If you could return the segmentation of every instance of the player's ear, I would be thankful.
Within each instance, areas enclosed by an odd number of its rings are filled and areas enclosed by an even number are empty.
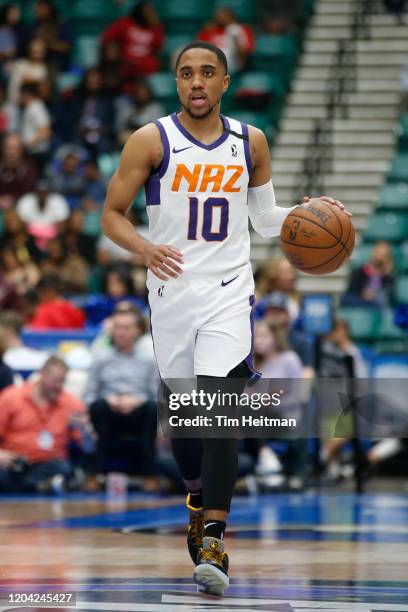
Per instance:
[[[224,77],[223,82],[223,93],[225,93],[227,91],[230,84],[230,75],[226,74]]]

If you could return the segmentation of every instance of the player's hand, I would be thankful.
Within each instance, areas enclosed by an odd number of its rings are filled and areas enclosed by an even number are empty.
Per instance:
[[[332,205],[336,206],[342,210],[350,217],[352,216],[352,213],[346,209],[344,204],[340,201],[336,199],[332,198],[328,196],[322,196],[318,198],[316,198],[323,201],[331,205]],[[313,199],[307,196],[306,195],[303,199],[303,203],[307,203]]]
[[[167,281],[169,277],[176,278],[183,272],[182,268],[178,265],[183,263],[182,253],[175,247],[167,245],[151,245],[146,250],[142,256],[145,264],[150,271],[162,280]]]
[[[0,467],[6,469],[10,468],[17,457],[18,456],[14,453],[6,450],[0,450]]]

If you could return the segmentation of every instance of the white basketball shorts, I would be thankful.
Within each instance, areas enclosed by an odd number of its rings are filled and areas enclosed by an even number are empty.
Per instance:
[[[193,279],[181,276],[164,282],[150,273],[148,278],[149,302],[151,310],[151,323],[154,349],[160,374],[163,379],[178,378],[192,378],[198,375],[224,377],[244,360],[252,371],[252,353],[254,285],[251,266],[237,269],[224,278],[208,277],[200,276]]]

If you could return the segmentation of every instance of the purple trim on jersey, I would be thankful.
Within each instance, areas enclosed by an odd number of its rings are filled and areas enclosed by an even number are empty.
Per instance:
[[[189,141],[198,146],[204,149],[208,150],[212,150],[220,145],[228,138],[229,134],[226,130],[221,135],[216,141],[209,145],[204,144],[198,140],[189,132],[184,127],[181,123],[176,113],[172,113],[171,117],[174,123],[179,130]],[[231,129],[227,118],[222,115],[220,115],[222,121],[224,126],[224,130]]]
[[[170,151],[169,141],[165,129],[159,120],[153,122],[159,128],[163,149],[163,159],[158,169],[147,180],[144,185],[145,189],[146,206],[159,205],[161,204],[160,180],[164,175],[169,165]]]
[[[149,177],[145,183],[144,187],[145,189],[146,206],[152,206],[161,204],[160,193],[160,178],[159,174],[154,174]]]
[[[250,150],[249,137],[249,133],[247,124],[243,123],[241,123],[242,131],[243,136],[247,137],[247,139],[244,139],[243,144],[244,142],[244,150],[248,173],[251,174],[252,168],[252,163]]]
[[[167,170],[169,164],[170,154],[170,147],[168,137],[164,127],[159,120],[154,121],[154,123],[159,129],[163,147],[163,158],[159,168],[158,169],[158,174],[159,178],[162,178]]]
[[[249,303],[251,307],[250,321],[251,329],[251,349],[249,355],[245,359],[245,363],[252,373],[248,381],[248,386],[252,386],[254,384],[261,378],[262,374],[255,369],[253,363],[253,356],[254,334],[254,316],[255,296],[251,295],[249,298]]]

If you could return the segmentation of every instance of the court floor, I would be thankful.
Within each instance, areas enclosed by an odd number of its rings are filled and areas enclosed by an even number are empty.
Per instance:
[[[89,496],[75,495],[58,498],[0,497],[0,612],[17,609],[26,611],[57,610],[52,602],[48,608],[29,599],[29,595],[73,593],[77,599],[58,607],[65,610],[135,612],[245,611],[306,612],[310,610],[360,612],[408,612],[408,495],[391,493],[356,495],[349,493],[311,493],[301,494],[280,494],[256,497],[235,497],[226,544],[231,560],[231,587],[224,598],[198,595],[191,578],[192,567],[184,544],[187,513],[180,498],[148,495],[132,495],[125,501],[113,502],[102,495]]]

